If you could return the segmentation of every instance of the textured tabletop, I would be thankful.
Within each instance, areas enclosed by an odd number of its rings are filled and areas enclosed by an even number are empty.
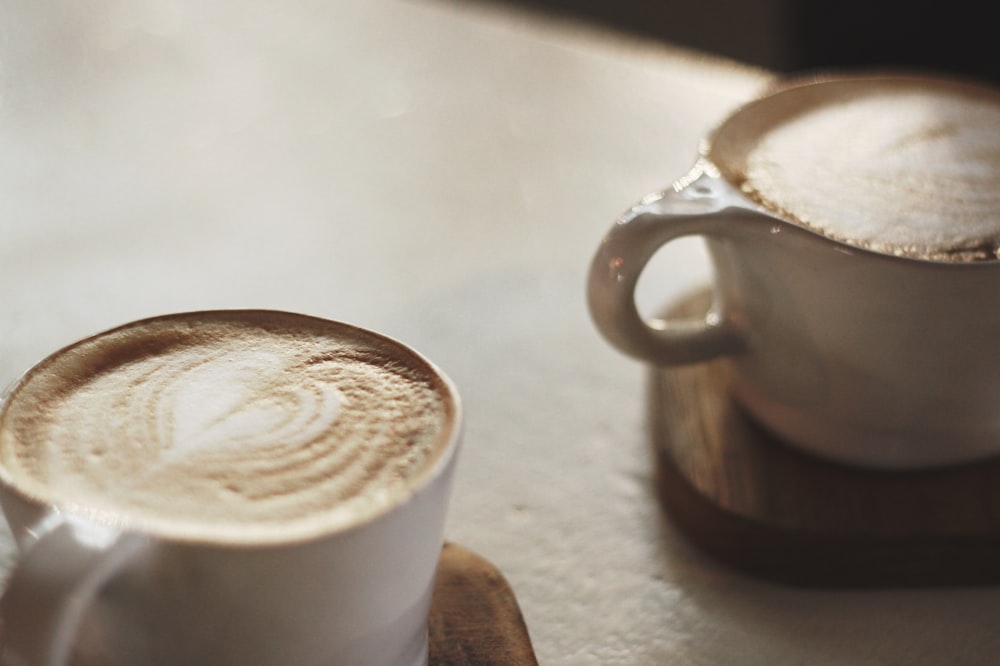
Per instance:
[[[728,111],[766,83],[766,73],[679,50],[635,43],[531,17],[437,2],[342,1],[65,3],[0,0],[0,380],[5,382],[43,355],[83,335],[149,314],[216,307],[266,307],[307,312],[379,330],[419,348],[454,378],[464,396],[468,421],[447,536],[487,557],[501,569],[517,593],[540,663],[553,666],[650,666],[662,664],[885,664],[993,663],[1000,652],[1000,592],[988,588],[826,593],[782,587],[736,575],[693,550],[662,517],[654,495],[645,421],[643,367],[613,352],[596,334],[585,311],[583,283],[591,253],[614,217],[646,192],[665,186],[690,166],[700,137]],[[672,246],[643,283],[639,301],[651,308],[710,275],[699,244]],[[13,556],[5,537],[5,568]]]

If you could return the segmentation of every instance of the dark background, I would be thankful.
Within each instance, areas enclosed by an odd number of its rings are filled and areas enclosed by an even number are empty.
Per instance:
[[[907,3],[896,0],[674,0],[663,2],[634,0],[473,0],[469,1],[524,5],[543,12],[574,17],[629,33],[694,48],[782,72],[822,69],[866,69],[891,67],[926,70],[1000,82],[1000,55],[997,48],[999,25],[990,0],[913,0]]]

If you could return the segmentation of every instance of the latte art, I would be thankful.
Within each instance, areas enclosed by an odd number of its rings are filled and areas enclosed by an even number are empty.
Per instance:
[[[26,489],[56,503],[81,503],[173,532],[237,532],[274,526],[306,532],[320,525],[347,523],[374,514],[406,492],[414,478],[427,470],[449,434],[454,416],[447,388],[425,362],[398,345],[357,329],[285,313],[223,312],[163,318],[113,331],[64,350],[32,371],[15,392],[0,421],[0,451],[4,465]]]
[[[721,128],[711,155],[730,180],[739,185],[748,196],[777,214],[837,240],[885,253],[943,261],[998,259],[1000,235],[1000,93],[969,85],[914,78],[885,79],[875,78],[821,83],[817,86],[780,92],[745,108]]]
[[[176,367],[161,359],[151,362],[143,381],[133,384],[132,400],[140,418],[156,413],[157,439],[162,445],[158,465],[172,464],[201,452],[240,449],[247,451],[279,445],[302,447],[321,437],[334,425],[343,398],[335,386],[318,377],[298,371],[292,360],[268,350],[223,351],[213,354],[208,350],[199,350],[200,354],[177,360]]]

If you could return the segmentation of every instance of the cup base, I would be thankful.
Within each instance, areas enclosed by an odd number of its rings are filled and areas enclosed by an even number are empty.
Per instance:
[[[999,458],[997,443],[1000,437],[997,433],[971,430],[959,433],[942,431],[918,430],[907,432],[852,426],[834,418],[825,418],[818,413],[798,410],[768,400],[751,388],[742,391],[739,382],[733,381],[729,391],[746,409],[752,416],[780,439],[805,452],[841,464],[890,471],[908,471],[964,465]]]

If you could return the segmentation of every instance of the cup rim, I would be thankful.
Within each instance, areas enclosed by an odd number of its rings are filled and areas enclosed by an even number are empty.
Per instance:
[[[284,310],[253,308],[223,308],[164,314],[135,320],[86,336],[47,355],[26,370],[0,393],[0,431],[2,431],[9,407],[22,386],[57,357],[100,338],[122,331],[171,320],[230,317],[274,317],[298,320],[320,326],[332,326],[377,343],[386,344],[396,352],[407,356],[434,380],[449,411],[428,457],[401,486],[386,494],[370,509],[351,516],[349,511],[332,511],[324,518],[286,525],[279,523],[240,525],[181,524],[178,520],[160,520],[143,518],[126,511],[105,510],[46,493],[41,482],[26,482],[7,466],[0,449],[0,501],[8,493],[42,513],[54,511],[64,512],[126,531],[145,533],[164,541],[235,546],[272,546],[296,544],[362,528],[397,509],[436,483],[452,466],[464,428],[464,409],[456,385],[440,368],[416,350],[394,338],[368,329],[343,322]]]

